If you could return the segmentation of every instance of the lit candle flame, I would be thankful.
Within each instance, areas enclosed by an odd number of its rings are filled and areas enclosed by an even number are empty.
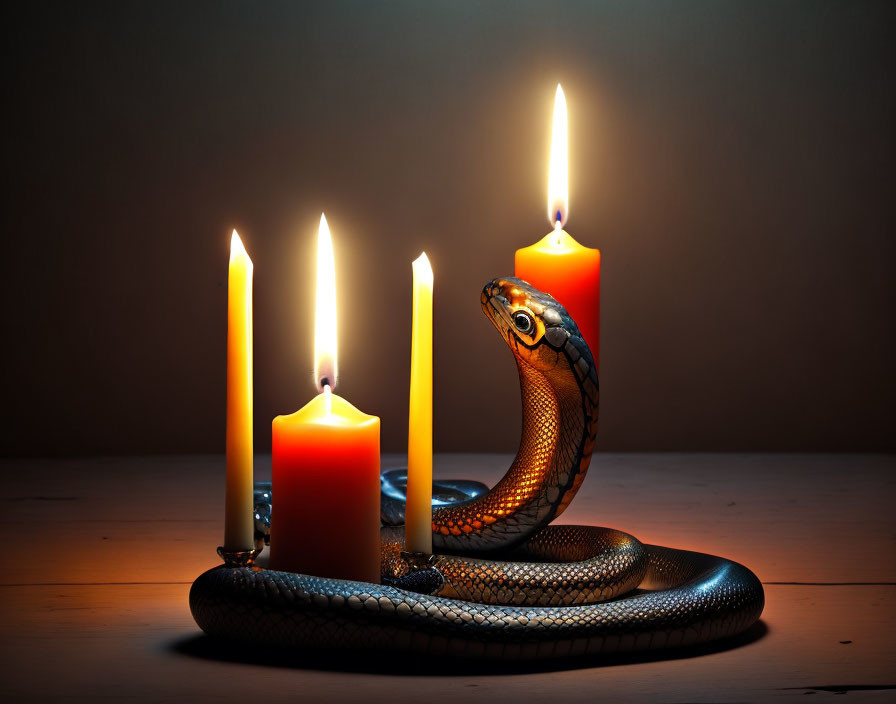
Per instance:
[[[319,229],[317,252],[317,267],[315,323],[314,382],[319,392],[325,392],[325,386],[335,390],[337,378],[337,328],[335,266],[332,241],[326,217],[322,213]]]
[[[248,261],[249,265],[251,265],[251,261],[239,236],[235,228],[232,232],[232,236],[230,254],[230,260],[232,263],[235,259],[244,258]]]
[[[567,110],[565,98],[562,88],[558,83],[555,97],[550,158],[548,189],[548,209],[549,221],[554,228],[562,228],[567,221],[569,208],[568,166],[568,143]]]
[[[431,264],[425,252],[423,252],[417,259],[412,262],[412,271],[415,277],[423,284],[428,285],[432,285],[434,279]]]

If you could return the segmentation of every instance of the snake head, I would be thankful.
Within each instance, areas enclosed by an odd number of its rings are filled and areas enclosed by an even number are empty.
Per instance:
[[[483,311],[500,332],[517,357],[543,371],[549,371],[567,363],[576,369],[580,377],[593,376],[596,383],[596,374],[592,355],[577,326],[564,307],[550,295],[535,288],[523,280],[513,277],[494,279],[484,287],[481,297]]]

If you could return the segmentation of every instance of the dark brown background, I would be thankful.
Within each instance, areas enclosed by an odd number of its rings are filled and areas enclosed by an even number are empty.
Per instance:
[[[382,416],[384,450],[401,450],[405,442],[410,328],[410,261],[426,248],[436,277],[436,450],[507,451],[517,443],[519,402],[512,359],[479,311],[478,292],[486,279],[511,272],[513,250],[544,235],[548,132],[554,86],[562,81],[569,101],[572,154],[570,233],[603,252],[601,450],[894,451],[894,129],[894,10],[889,2],[456,3],[110,3],[31,3],[6,17],[2,381],[2,455],[223,451],[226,277],[230,229],[237,226],[255,263],[256,448],[268,449],[270,418],[310,399],[313,249],[319,211],[326,210],[335,239],[340,291],[341,392],[363,410]]]

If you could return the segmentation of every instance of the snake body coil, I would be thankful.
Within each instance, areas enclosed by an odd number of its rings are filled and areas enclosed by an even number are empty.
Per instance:
[[[592,355],[571,318],[557,301],[516,278],[495,279],[482,290],[482,308],[513,351],[518,368],[523,402],[523,432],[518,454],[504,477],[489,491],[470,491],[470,499],[433,508],[434,582],[416,579],[402,556],[404,530],[391,524],[382,528],[382,586],[253,568],[214,568],[197,578],[189,599],[195,620],[206,633],[268,644],[354,648],[377,648],[500,658],[543,657],[649,649],[704,642],[737,634],[758,620],[765,602],[761,583],[747,568],[723,558],[639,543],[634,537],[604,527],[547,525],[567,507],[583,481],[590,462],[597,431],[598,384]],[[386,524],[402,522],[401,504],[391,492],[383,492],[383,517]]]

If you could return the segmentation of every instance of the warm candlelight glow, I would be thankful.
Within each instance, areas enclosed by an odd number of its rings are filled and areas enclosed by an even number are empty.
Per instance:
[[[562,227],[567,222],[569,207],[568,166],[568,143],[567,110],[565,98],[562,88],[558,83],[555,97],[549,170],[548,193],[548,214],[551,225],[556,228]]]
[[[233,229],[232,234],[230,256],[230,262],[232,262],[236,259],[243,258],[249,259],[248,255],[237,231]],[[251,265],[251,260],[249,260],[249,264]]]
[[[421,284],[432,286],[434,278],[431,264],[425,252],[423,252],[417,259],[412,262],[412,273]]]
[[[337,378],[337,326],[335,268],[332,240],[326,218],[322,213],[319,230],[317,253],[317,274],[315,320],[314,381],[319,391],[323,392],[325,385],[335,390]]]

